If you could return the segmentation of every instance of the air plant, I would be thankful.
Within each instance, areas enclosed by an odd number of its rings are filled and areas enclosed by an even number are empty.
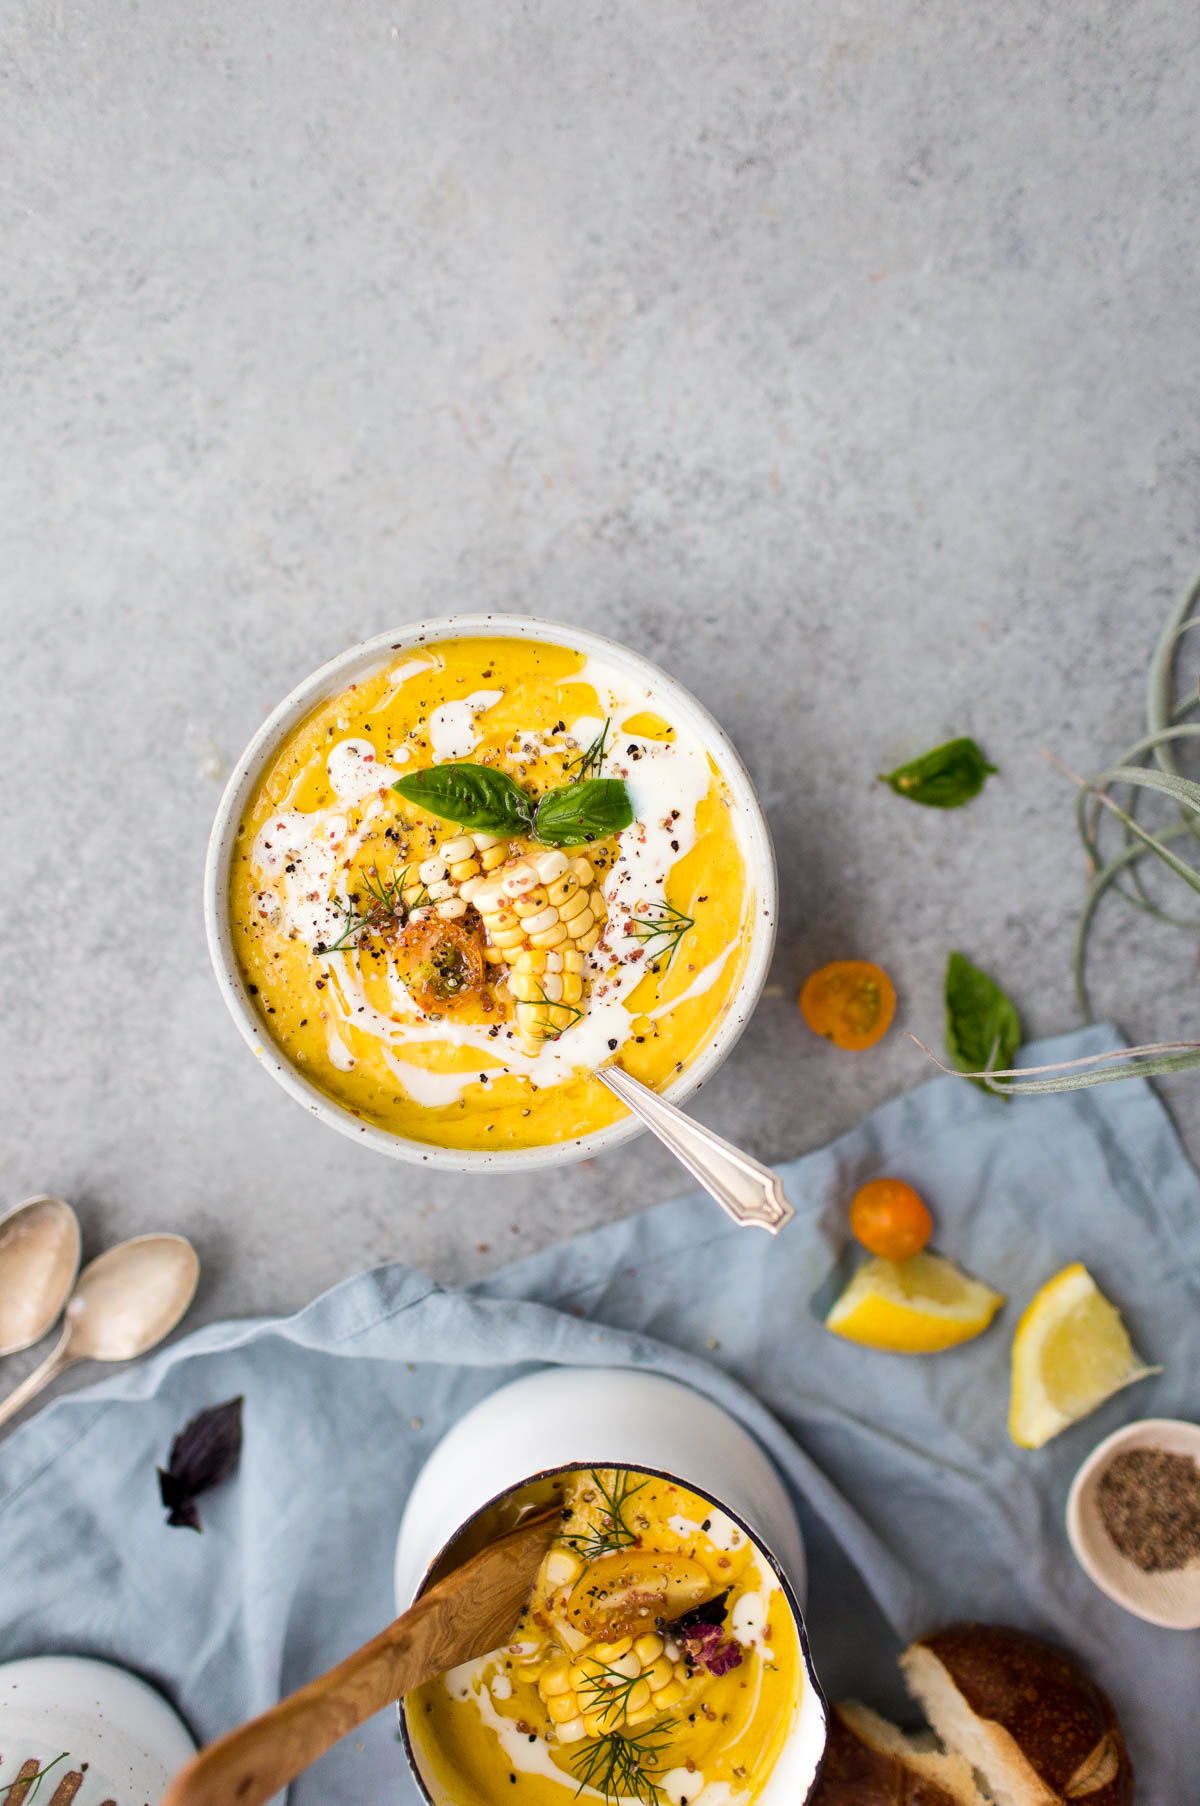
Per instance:
[[[1182,744],[1200,737],[1200,721],[1191,719],[1200,708],[1200,691],[1179,697],[1173,671],[1183,635],[1200,626],[1200,573],[1171,610],[1156,646],[1148,671],[1147,730],[1113,766],[1087,781],[1070,774],[1078,785],[1077,825],[1088,862],[1089,881],[1076,935],[1073,960],[1074,985],[1085,1021],[1094,1020],[1086,977],[1088,945],[1098,905],[1110,891],[1157,920],[1196,931],[1200,919],[1171,914],[1150,897],[1139,868],[1147,855],[1154,855],[1190,889],[1200,894],[1200,869],[1181,854],[1190,850],[1200,860],[1200,783],[1181,775],[1175,753]],[[984,1071],[963,1075],[983,1080],[996,1093],[1018,1096],[1076,1090],[1135,1076],[1155,1076],[1200,1068],[1200,1041],[1155,1042],[1046,1066]],[[1153,832],[1137,818],[1143,792],[1162,795],[1177,805],[1178,819]],[[1123,836],[1116,850],[1101,847],[1105,822],[1119,822]],[[1124,793],[1120,803],[1112,792]]]

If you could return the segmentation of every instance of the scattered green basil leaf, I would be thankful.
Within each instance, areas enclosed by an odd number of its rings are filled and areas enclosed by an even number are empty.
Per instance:
[[[975,741],[969,737],[960,737],[947,742],[879,777],[899,795],[926,806],[947,809],[961,806],[978,794],[989,775],[998,769],[988,762]]]
[[[442,763],[397,780],[391,787],[402,797],[438,817],[477,832],[512,835],[529,832],[533,810],[532,798],[502,771],[469,761]]]
[[[600,839],[629,826],[634,818],[627,786],[622,779],[596,778],[576,782],[545,793],[538,804],[532,832],[539,841],[555,846],[575,846]]]
[[[949,1060],[962,1072],[1011,1069],[1022,1040],[1021,1026],[1015,1006],[993,979],[956,951],[950,953],[945,979],[946,1043]],[[978,1086],[993,1095],[985,1079],[973,1079]]]

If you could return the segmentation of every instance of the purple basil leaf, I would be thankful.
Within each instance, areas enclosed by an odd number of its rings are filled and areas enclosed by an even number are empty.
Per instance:
[[[158,1469],[161,1500],[168,1511],[168,1525],[202,1529],[194,1501],[202,1493],[218,1485],[231,1476],[238,1466],[242,1445],[242,1400],[240,1396],[223,1404],[206,1410],[189,1422],[172,1444],[168,1470]]]
[[[683,1638],[690,1630],[703,1625],[719,1626],[725,1622],[730,1588],[693,1609],[667,1624],[666,1630],[677,1638]]]

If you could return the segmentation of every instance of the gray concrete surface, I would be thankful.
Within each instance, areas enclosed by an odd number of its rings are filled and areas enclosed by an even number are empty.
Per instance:
[[[682,1188],[672,1162],[646,1141],[547,1179],[440,1179],[360,1150],[311,1121],[256,1067],[225,1014],[207,965],[199,905],[202,854],[222,775],[270,706],[327,655],[423,610],[507,607],[600,626],[665,664],[727,724],[760,784],[780,853],[784,913],[771,995],[699,1110],[766,1158],[814,1147],[929,1070],[901,1029],[939,1040],[941,968],[952,944],[994,969],[1037,1034],[1073,1025],[1069,945],[1085,877],[1071,826],[1072,789],[1038,749],[1093,770],[1140,728],[1144,663],[1162,613],[1197,555],[1200,409],[1194,248],[1200,239],[1196,10],[1175,0],[962,7],[947,0],[578,6],[294,0],[189,5],[17,0],[4,19],[2,589],[5,598],[2,1198],[56,1189],[81,1207],[89,1252],[128,1233],[173,1226],[198,1242],[206,1274],[194,1318],[288,1310],[365,1264],[401,1257],[452,1283]],[[1195,939],[1113,909],[1097,947],[1097,1000],[1137,1038],[1195,1028]],[[903,997],[898,1028],[874,1054],[838,1056],[802,1026],[792,996],[811,967],[846,953],[880,958]],[[969,812],[920,812],[871,782],[873,772],[953,731],[975,732],[1003,771]],[[1180,1124],[1200,1153],[1200,1080],[1171,1091]]]

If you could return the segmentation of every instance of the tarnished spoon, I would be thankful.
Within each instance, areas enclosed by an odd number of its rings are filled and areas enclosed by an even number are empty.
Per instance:
[[[57,1375],[79,1361],[124,1362],[144,1355],[176,1327],[191,1303],[199,1277],[199,1259],[188,1240],[172,1234],[152,1234],[131,1239],[106,1251],[85,1268],[67,1305],[63,1333],[54,1351],[0,1404],[0,1425],[7,1421]]]
[[[81,1241],[78,1219],[72,1207],[59,1197],[37,1196],[18,1205],[0,1219],[0,1357],[30,1347],[48,1333],[61,1314],[74,1285],[79,1265]]]
[[[736,1223],[742,1226],[759,1226],[776,1235],[796,1214],[787,1200],[777,1174],[685,1114],[619,1068],[608,1066],[597,1069],[596,1076],[639,1118]]]

